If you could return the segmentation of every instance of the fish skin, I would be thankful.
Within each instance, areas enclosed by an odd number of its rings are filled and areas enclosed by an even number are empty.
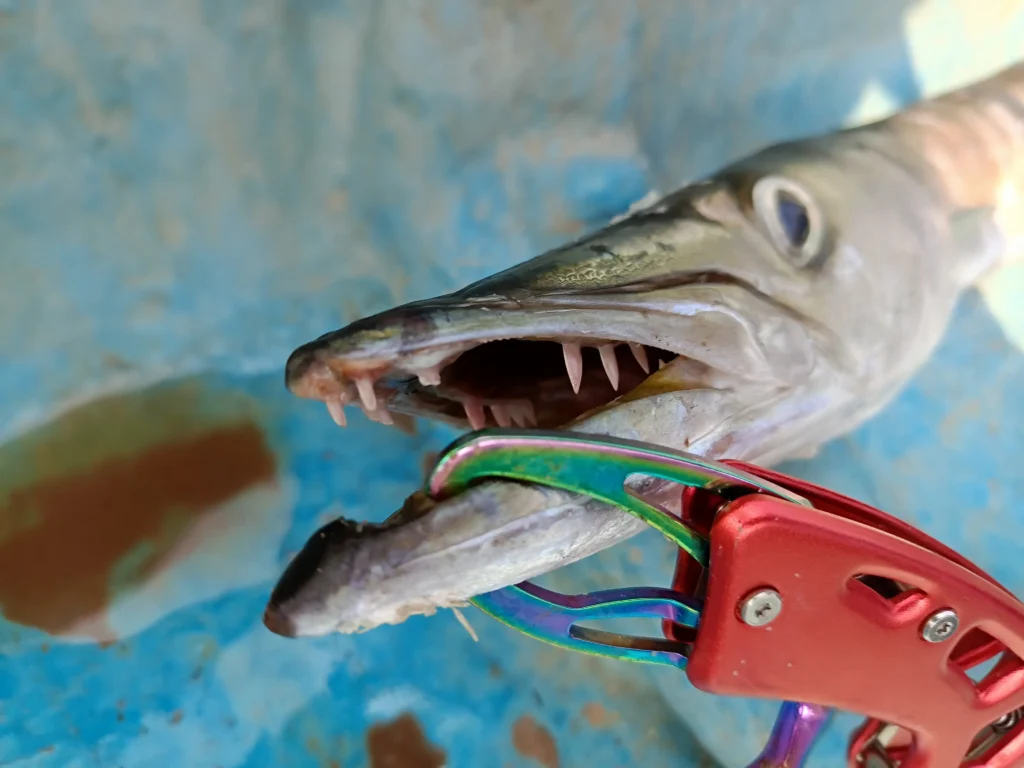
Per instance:
[[[645,441],[708,456],[770,464],[807,453],[873,417],[893,398],[938,345],[961,293],[994,268],[1020,255],[1024,177],[1024,64],[954,92],[918,103],[882,122],[770,147],[649,204],[599,231],[446,296],[408,304],[356,322],[295,350],[286,367],[286,383],[296,395],[319,400],[342,392],[354,400],[350,379],[357,374],[376,376],[389,409],[423,416],[426,407],[401,380],[483,340],[511,337],[588,338],[649,344],[683,355],[613,402],[578,416],[566,428]],[[268,602],[265,624],[287,637],[357,632],[467,602],[470,597],[551,571],[627,539],[645,527],[631,515],[578,495],[528,484],[492,480],[439,504],[417,494],[385,525],[358,525],[339,519],[317,532],[288,567]],[[810,196],[814,249],[786,248],[773,238],[771,216],[762,218],[752,206],[752,190],[771,190],[774,178]],[[458,425],[456,414],[437,414]]]

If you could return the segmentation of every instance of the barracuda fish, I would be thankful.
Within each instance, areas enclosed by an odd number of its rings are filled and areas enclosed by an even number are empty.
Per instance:
[[[804,455],[871,418],[893,398],[939,343],[960,294],[990,270],[1020,253],[1024,210],[1024,64],[972,85],[919,103],[885,120],[828,135],[772,146],[695,183],[644,204],[603,229],[448,295],[405,305],[358,321],[296,349],[286,364],[286,386],[299,397],[323,401],[334,420],[344,425],[346,407],[360,407],[374,420],[390,424],[397,414],[427,417],[474,430],[489,424],[559,428],[618,436],[718,458],[734,458],[766,464]],[[336,520],[315,533],[285,571],[268,604],[265,624],[288,637],[360,631],[464,603],[473,596],[543,574],[629,538],[644,528],[633,516],[595,501],[535,485],[493,480],[440,504],[415,493],[401,510],[381,526]],[[657,495],[661,485],[640,480],[641,492]]]

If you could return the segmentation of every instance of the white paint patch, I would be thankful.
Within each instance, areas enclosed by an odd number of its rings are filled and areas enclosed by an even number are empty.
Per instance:
[[[440,743],[444,744],[459,743],[462,738],[471,738],[486,727],[480,718],[467,711],[459,712],[444,711],[442,716],[432,730],[435,739]]]
[[[353,652],[354,640],[343,636],[333,636],[329,642],[302,643],[275,635],[260,624],[223,651],[216,666],[216,676],[224,687],[231,702],[235,716],[243,727],[277,736],[292,717],[316,696],[326,691],[330,674]]]
[[[659,201],[663,196],[655,188],[646,193],[643,197],[633,202],[626,211],[612,218],[609,223],[614,224],[619,222],[642,210],[649,208]]]
[[[984,277],[979,283],[978,287],[993,317],[1001,327],[1008,340],[1020,350],[1024,352],[1024,304],[1020,301],[1024,293],[1024,195],[1014,184],[1007,182],[1001,189],[995,216],[997,226],[1005,238],[1005,243],[1008,253],[1008,263]]]
[[[850,115],[849,122],[860,125],[876,121],[889,116],[898,110],[899,105],[887,89],[877,82],[871,82],[866,85]]]
[[[983,79],[1016,62],[1020,54],[1015,22],[1016,2],[1004,2],[966,4],[958,2],[921,2],[910,4],[903,13],[903,34],[913,67],[915,77],[925,97],[958,88]]]
[[[1007,340],[1024,353],[1024,303],[1020,300],[1024,295],[1024,261],[1017,261],[991,274],[980,282],[979,289],[992,316],[1000,326]]]
[[[392,720],[404,713],[425,705],[425,698],[419,690],[409,686],[398,686],[382,692],[372,697],[367,703],[365,709],[365,715],[368,720]]]
[[[279,561],[281,544],[291,524],[292,501],[295,496],[295,481],[287,478],[254,486],[203,515],[185,536],[180,539],[166,557],[168,567],[159,570],[149,579],[118,595],[102,616],[87,616],[56,640],[69,643],[95,642],[97,622],[102,621],[119,637],[130,637],[143,631],[173,612],[276,578],[282,568]]]

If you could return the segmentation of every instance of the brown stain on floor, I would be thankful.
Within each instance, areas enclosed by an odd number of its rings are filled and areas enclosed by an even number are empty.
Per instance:
[[[583,707],[582,714],[592,728],[603,729],[611,727],[618,722],[619,718],[617,714],[608,710],[600,702],[590,702]]]
[[[9,620],[57,634],[103,612],[116,588],[145,580],[163,564],[173,547],[206,512],[254,484],[271,480],[276,474],[275,461],[260,429],[252,422],[252,408],[243,396],[205,391],[193,382],[95,401],[69,413],[51,425],[0,448],[0,609]],[[112,639],[102,620],[89,625],[98,640]]]
[[[420,724],[412,714],[406,713],[394,720],[372,726],[366,733],[367,749],[371,768],[443,768],[446,764],[446,754],[428,741]]]
[[[529,715],[523,715],[514,723],[512,731],[512,739],[515,750],[522,756],[536,762],[545,768],[560,768],[560,759],[556,743],[550,731]]]

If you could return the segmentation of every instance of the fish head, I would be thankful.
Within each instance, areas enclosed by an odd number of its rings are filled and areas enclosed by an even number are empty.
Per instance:
[[[345,405],[360,404],[371,418],[387,423],[398,412],[444,421],[459,428],[514,424],[604,434],[716,458],[733,458],[765,464],[805,454],[871,416],[897,391],[938,340],[966,271],[958,269],[946,208],[927,176],[899,151],[870,135],[851,133],[773,147],[664,197],[645,202],[603,229],[449,294],[404,305],[353,323],[296,349],[286,364],[286,384],[295,395],[324,401],[337,421],[343,421]],[[289,637],[361,631],[452,605],[582,559],[645,529],[637,518],[591,499],[538,485],[493,480],[441,501],[414,494],[402,512],[380,525],[357,525],[339,519],[316,533],[284,573],[268,604],[266,626]],[[637,489],[659,503],[674,498],[655,479],[633,478]]]
[[[714,413],[701,420],[700,429],[662,418],[668,406],[689,414],[720,401],[722,393],[739,389],[776,394],[806,389],[809,381],[826,381],[821,391],[883,385],[913,357],[902,345],[907,324],[927,325],[914,295],[929,295],[920,267],[921,191],[905,180],[906,194],[881,207],[874,196],[879,184],[899,187],[898,172],[853,141],[841,149],[782,145],[638,208],[605,228],[449,294],[400,306],[358,321],[297,348],[286,364],[286,384],[295,395],[325,401],[336,416],[346,404],[360,403],[371,418],[388,422],[394,412],[435,419],[463,428],[490,424],[589,429],[680,448],[713,427]]]

